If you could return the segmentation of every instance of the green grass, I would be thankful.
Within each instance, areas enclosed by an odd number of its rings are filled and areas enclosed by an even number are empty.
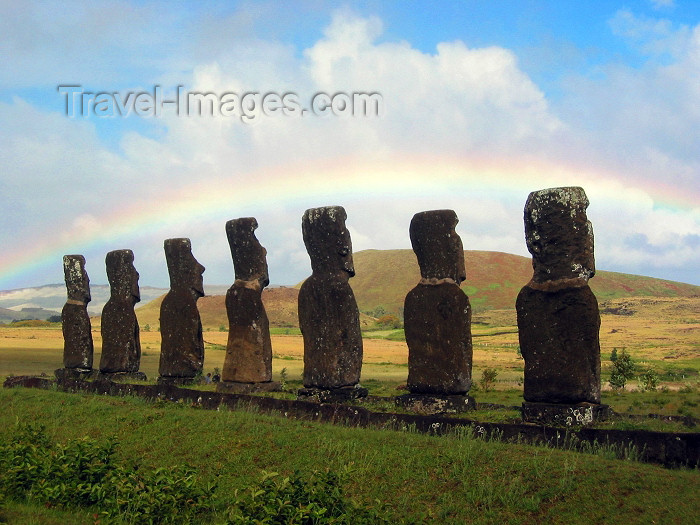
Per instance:
[[[305,473],[324,468],[340,473],[348,496],[361,505],[382,500],[395,515],[421,522],[463,523],[564,523],[568,524],[611,523],[693,523],[700,511],[700,474],[696,471],[663,469],[657,466],[547,448],[486,442],[468,432],[442,437],[378,429],[356,429],[240,411],[211,412],[165,402],[153,403],[133,398],[116,398],[26,389],[0,390],[0,439],[8,439],[17,422],[45,424],[48,435],[60,443],[85,436],[100,440],[115,437],[119,442],[118,455],[122,460],[138,459],[147,469],[189,464],[195,467],[204,481],[217,481],[216,502],[226,506],[236,488],[240,490],[259,480],[262,469],[288,475],[297,470]],[[45,509],[11,503],[5,513],[16,523],[30,523],[29,515],[38,523],[94,523],[89,516],[62,521],[52,515],[41,521]],[[220,514],[206,519],[205,523],[222,523]]]
[[[301,335],[300,329],[296,327],[272,327],[272,325],[269,329],[271,335]]]

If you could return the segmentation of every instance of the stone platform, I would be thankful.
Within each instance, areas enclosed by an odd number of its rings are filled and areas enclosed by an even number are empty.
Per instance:
[[[147,377],[145,373],[141,372],[116,372],[110,373],[98,372],[95,380],[104,379],[111,381],[116,381],[120,382],[129,381],[147,381]]]
[[[59,368],[54,371],[54,375],[58,381],[67,380],[78,380],[82,381],[93,380],[97,378],[99,374],[99,370],[95,369],[69,368]]]
[[[245,394],[257,392],[278,392],[283,390],[280,383],[275,381],[248,383],[238,382],[222,381],[218,383],[217,382],[216,391],[222,393]]]
[[[433,415],[465,412],[476,409],[476,402],[474,398],[468,395],[448,395],[426,394],[416,394],[410,393],[395,397],[395,405],[412,410],[421,415]]]
[[[583,426],[592,424],[595,422],[607,420],[611,416],[611,411],[609,405],[587,403],[565,404],[524,402],[522,405],[522,417],[524,422],[552,425],[573,426]]]
[[[331,389],[309,388],[303,388],[298,391],[298,400],[312,401],[322,403],[331,403],[342,402],[367,397],[368,393],[367,389],[358,385]]]

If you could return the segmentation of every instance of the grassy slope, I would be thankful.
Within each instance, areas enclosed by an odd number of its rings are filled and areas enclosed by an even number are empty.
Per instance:
[[[396,312],[402,306],[406,293],[421,279],[415,256],[411,250],[366,250],[354,254],[356,276],[350,281],[354,290],[361,310],[370,310],[380,305],[388,311]],[[513,308],[519,290],[533,276],[530,258],[500,252],[480,251],[465,251],[465,264],[467,271],[467,280],[461,286],[469,296],[472,306],[476,312],[492,309],[502,309]],[[599,271],[589,284],[600,301],[614,298],[636,296],[686,297],[700,294],[700,287],[653,278],[606,271]]]
[[[262,297],[271,327],[285,328],[290,327],[298,327],[297,307],[298,289],[290,287],[277,287],[264,289]],[[200,298],[197,303],[201,316],[203,327],[218,330],[221,326],[228,328],[228,320],[226,312],[225,295],[214,295]],[[136,313],[141,327],[149,325],[152,330],[156,330],[159,325],[159,311],[164,295],[137,309]],[[374,321],[367,316],[361,313],[361,326],[369,325]],[[99,325],[99,319],[93,319],[93,326]]]
[[[120,444],[119,457],[134,458],[148,466],[170,466],[186,463],[194,465],[205,479],[218,481],[217,497],[226,502],[235,489],[244,487],[259,479],[261,469],[289,474],[296,469],[306,472],[326,468],[345,474],[348,495],[360,502],[383,501],[400,516],[442,523],[551,523],[556,524],[623,523],[693,523],[700,511],[700,476],[697,471],[666,470],[661,467],[537,447],[488,443],[472,438],[436,437],[378,429],[355,429],[241,412],[210,412],[162,402],[155,404],[132,398],[114,398],[23,389],[0,390],[0,438],[10,435],[17,421],[45,423],[49,435],[62,442],[87,435],[101,440],[115,435]],[[28,523],[31,509],[11,507],[17,523]],[[216,516],[206,523],[221,523]]]
[[[419,268],[412,250],[366,250],[354,254],[356,275],[350,282],[356,297],[360,311],[371,311],[381,305],[388,312],[399,313],[407,292],[414,287],[420,278]],[[465,251],[465,263],[467,270],[467,281],[461,286],[469,296],[474,311],[478,313],[494,309],[513,309],[516,297],[522,286],[529,281],[532,273],[530,258],[498,252],[478,251]],[[640,276],[604,271],[599,271],[591,281],[591,287],[600,302],[617,298],[646,296],[667,297],[686,297],[700,295],[700,287],[687,284]],[[271,326],[278,327],[298,326],[297,313],[298,288],[278,287],[263,290],[263,299]],[[228,325],[225,309],[224,295],[203,297],[198,303],[204,326],[214,329]],[[162,297],[137,309],[140,325],[149,324],[153,330],[158,326],[159,309]]]

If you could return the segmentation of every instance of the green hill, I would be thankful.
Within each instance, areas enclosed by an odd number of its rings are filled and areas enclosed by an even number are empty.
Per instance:
[[[420,274],[416,258],[412,250],[366,250],[354,254],[356,276],[350,280],[361,312],[375,312],[379,307],[388,313],[401,314],[405,295],[419,282]],[[492,310],[513,309],[518,292],[532,277],[531,258],[498,252],[484,251],[465,251],[465,263],[468,277],[461,287],[469,296],[473,308],[476,313]],[[700,286],[614,272],[598,271],[589,284],[600,302],[623,297],[681,297],[700,296]],[[298,286],[268,288],[263,291],[263,299],[271,326],[282,327],[298,326],[297,313]],[[215,295],[201,298],[198,303],[203,325],[214,329],[228,325],[223,295]],[[159,325],[159,311],[162,296],[135,310],[142,328],[148,323],[153,330]]]
[[[406,293],[421,279],[419,269],[414,252],[407,250],[366,250],[354,254],[356,275],[350,282],[355,293],[360,310],[369,311],[381,306],[388,312],[395,313],[401,310]],[[476,312],[494,309],[512,309],[519,291],[532,277],[531,258],[499,252],[483,251],[465,251],[465,262],[467,277],[461,288],[469,295],[472,306]],[[615,298],[637,296],[686,297],[700,294],[700,286],[674,282],[660,279],[599,270],[589,284],[600,302]]]

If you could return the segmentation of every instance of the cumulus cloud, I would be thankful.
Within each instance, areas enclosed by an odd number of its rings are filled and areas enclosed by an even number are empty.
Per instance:
[[[113,49],[133,58],[135,71],[151,62],[156,67],[147,75],[134,74],[140,84],[153,80],[172,90],[177,84],[199,92],[295,92],[306,107],[316,92],[378,92],[386,105],[382,117],[262,117],[251,123],[229,117],[176,116],[173,111],[142,123],[146,131],[127,128],[116,149],[105,144],[94,119],[73,119],[33,106],[21,98],[0,103],[0,119],[14,124],[0,128],[0,149],[5,157],[0,204],[17,212],[0,230],[2,239],[28,247],[58,233],[67,248],[74,240],[99,239],[85,247],[93,282],[105,282],[102,261],[108,249],[133,248],[143,284],[167,285],[162,240],[170,236],[191,236],[195,255],[207,268],[205,279],[210,283],[228,283],[234,275],[222,225],[230,218],[255,214],[260,224],[258,236],[268,250],[272,282],[291,285],[308,275],[309,265],[299,226],[304,208],[332,204],[345,205],[355,248],[409,248],[408,225],[413,214],[424,209],[454,208],[460,217],[459,232],[467,249],[486,249],[526,254],[522,234],[522,207],[528,191],[551,185],[584,184],[597,208],[591,208],[601,261],[622,269],[654,260],[661,271],[672,272],[699,255],[700,220],[695,212],[659,210],[652,196],[634,189],[638,181],[652,182],[660,171],[671,184],[693,186],[698,168],[698,71],[700,28],[678,28],[620,13],[612,23],[616,33],[655,58],[640,70],[620,65],[605,66],[602,76],[572,78],[555,106],[521,68],[515,52],[502,47],[469,47],[463,41],[440,42],[432,53],[418,50],[408,42],[382,41],[383,21],[376,17],[361,17],[345,9],[336,12],[320,36],[303,50],[273,38],[264,38],[249,29],[262,15],[241,10],[228,17],[191,23],[170,55],[159,45],[151,58],[139,52],[114,28],[129,22],[134,44],[173,41],[166,31],[183,23],[169,17],[150,34],[154,5],[142,7],[113,2],[109,12],[117,12],[115,25],[87,7],[73,16],[57,14],[57,32],[86,21],[108,27],[69,74],[91,82],[109,82],[116,70],[104,65],[93,71],[86,65]],[[144,214],[152,207],[172,214],[163,223],[116,234],[113,223],[121,213]],[[38,59],[43,73],[26,79],[28,86],[63,76],[59,55],[70,50],[59,48]],[[200,191],[231,198],[231,211],[210,210]],[[579,166],[611,174],[614,187],[580,174]],[[500,166],[498,186],[478,165],[483,158]],[[33,50],[11,60],[15,71],[29,69]],[[1,38],[5,50],[21,45],[23,36],[14,31]],[[27,21],[39,28],[50,24],[46,14],[31,12]],[[61,281],[60,264],[50,270],[52,280]],[[619,199],[621,191],[633,192],[634,199]],[[292,182],[278,175],[289,169]],[[99,240],[101,229],[113,236]],[[195,209],[188,206],[188,199],[201,205]],[[459,165],[452,173],[444,167]]]

